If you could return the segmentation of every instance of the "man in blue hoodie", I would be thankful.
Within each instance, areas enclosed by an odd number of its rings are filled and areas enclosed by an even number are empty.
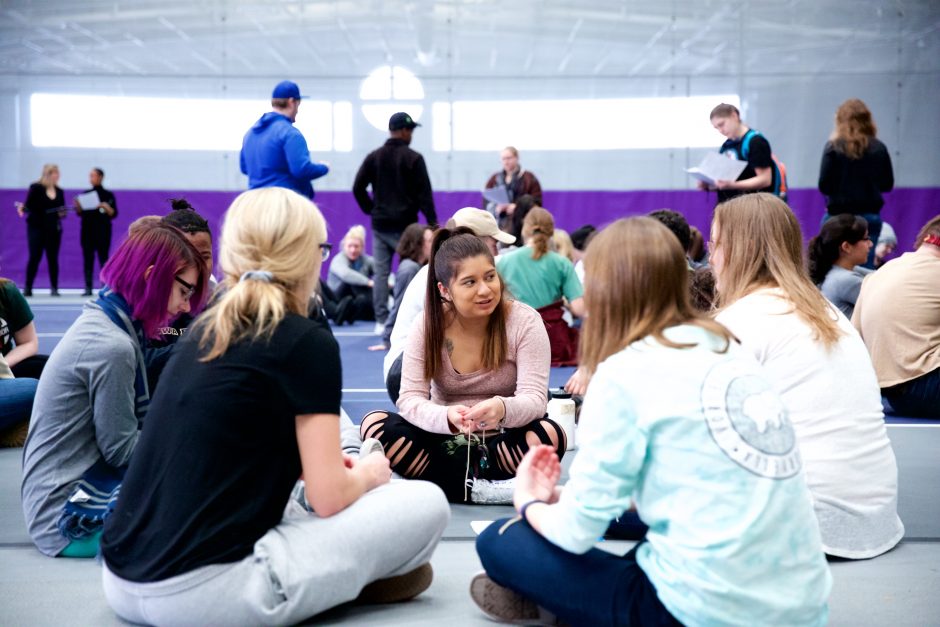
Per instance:
[[[249,177],[249,189],[268,187],[285,187],[312,199],[315,194],[311,181],[327,174],[329,170],[328,165],[311,161],[306,141],[301,132],[293,126],[302,99],[299,88],[293,81],[283,81],[274,88],[272,95],[272,111],[264,114],[245,135],[240,157],[240,170]]]

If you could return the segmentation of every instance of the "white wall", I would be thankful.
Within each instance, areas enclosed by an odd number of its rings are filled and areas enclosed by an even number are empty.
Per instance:
[[[709,67],[706,73],[673,73],[651,76],[557,74],[556,68],[535,67],[525,76],[470,77],[460,64],[426,73],[411,65],[425,86],[423,128],[416,131],[414,147],[426,156],[434,187],[441,190],[478,189],[499,164],[496,152],[434,152],[431,146],[431,102],[464,100],[600,98],[740,94],[745,120],[769,139],[777,155],[787,164],[791,187],[815,187],[821,149],[830,131],[836,106],[846,98],[859,97],[869,105],[894,160],[898,186],[940,186],[940,41],[936,28],[914,41],[898,36],[892,57],[879,60],[875,54],[853,58],[854,53],[834,54],[832,45],[814,50],[761,48],[761,42],[747,37],[747,21],[715,25],[743,54],[733,67],[723,67],[727,57]],[[245,187],[236,152],[215,152],[38,148],[31,146],[29,98],[35,91],[83,94],[266,99],[274,83],[285,76],[254,78],[234,76],[187,77],[110,75],[0,74],[0,188],[21,188],[38,177],[43,162],[59,163],[64,187],[82,187],[90,167],[101,167],[107,171],[107,183],[114,188],[239,189]],[[609,151],[531,151],[520,145],[522,164],[537,174],[546,189],[663,189],[692,187],[682,169],[698,162],[705,149],[676,149]],[[309,74],[310,65],[299,60],[292,76],[312,98],[353,102],[353,151],[313,155],[332,164],[332,174],[316,183],[317,190],[347,190],[364,155],[383,142],[386,134],[371,127],[361,114],[359,89],[363,76],[326,77]],[[656,47],[646,51],[643,67],[665,67],[682,51],[680,41],[667,48]],[[847,40],[852,50],[863,50],[866,43]],[[886,13],[880,29],[894,28]],[[649,119],[650,125],[669,125],[669,120]],[[521,56],[526,44],[524,38],[519,43]],[[829,54],[838,61],[827,65]],[[559,124],[578,124],[570,119]]]

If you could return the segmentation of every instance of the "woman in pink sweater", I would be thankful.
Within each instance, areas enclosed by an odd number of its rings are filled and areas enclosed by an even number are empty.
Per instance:
[[[435,235],[430,263],[424,317],[417,320],[410,333],[403,360],[401,390],[397,404],[400,414],[378,411],[366,415],[361,424],[362,438],[376,438],[382,443],[394,471],[406,478],[418,478],[438,484],[452,502],[512,502],[512,485],[503,481],[514,477],[517,465],[531,445],[546,444],[555,448],[560,458],[566,448],[563,429],[545,417],[551,347],[540,315],[528,305],[506,298],[505,285],[497,273],[492,255],[484,243],[467,229],[440,229]]]

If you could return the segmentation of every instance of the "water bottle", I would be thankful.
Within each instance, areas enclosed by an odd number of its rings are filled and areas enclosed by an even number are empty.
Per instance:
[[[575,411],[575,403],[572,399],[570,394],[562,390],[553,390],[551,393],[551,399],[548,404],[548,417],[557,424],[564,430],[567,441],[567,450],[577,449],[576,440]]]

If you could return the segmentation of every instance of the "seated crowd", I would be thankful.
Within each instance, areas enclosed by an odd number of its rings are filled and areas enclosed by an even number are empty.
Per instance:
[[[40,357],[30,309],[13,284],[0,278],[4,362],[0,359],[0,431],[27,424],[21,496],[29,533],[40,552],[57,557],[102,557],[105,596],[116,613],[131,623],[157,624],[292,624],[345,602],[380,603],[413,598],[431,584],[430,559],[449,519],[449,503],[513,503],[517,516],[492,523],[477,539],[484,571],[471,582],[471,598],[493,619],[526,623],[625,624],[825,624],[832,581],[826,558],[869,559],[893,549],[905,534],[897,511],[898,468],[885,425],[882,397],[905,416],[937,416],[940,389],[940,215],[923,226],[914,250],[867,271],[872,244],[864,217],[831,215],[805,251],[799,222],[784,201],[770,193],[743,194],[717,205],[708,241],[677,211],[663,210],[563,233],[549,211],[522,195],[499,223],[491,211],[463,207],[440,230],[414,223],[402,235],[390,317],[377,350],[387,350],[382,371],[395,411],[372,411],[362,417],[360,455],[347,455],[340,446],[342,373],[339,347],[318,303],[335,323],[372,319],[372,266],[361,225],[347,231],[322,283],[320,269],[330,254],[326,221],[312,201],[284,188],[243,192],[226,212],[220,240],[220,282],[212,278],[212,240],[207,221],[178,201],[169,216],[139,219],[101,273],[103,286],[47,359]],[[579,450],[564,486],[559,485],[567,433],[547,415],[550,368],[556,365],[578,365],[567,388],[585,397],[578,425]],[[595,549],[596,541],[630,518],[640,542],[624,556]],[[45,365],[28,375],[17,371],[26,363]]]

